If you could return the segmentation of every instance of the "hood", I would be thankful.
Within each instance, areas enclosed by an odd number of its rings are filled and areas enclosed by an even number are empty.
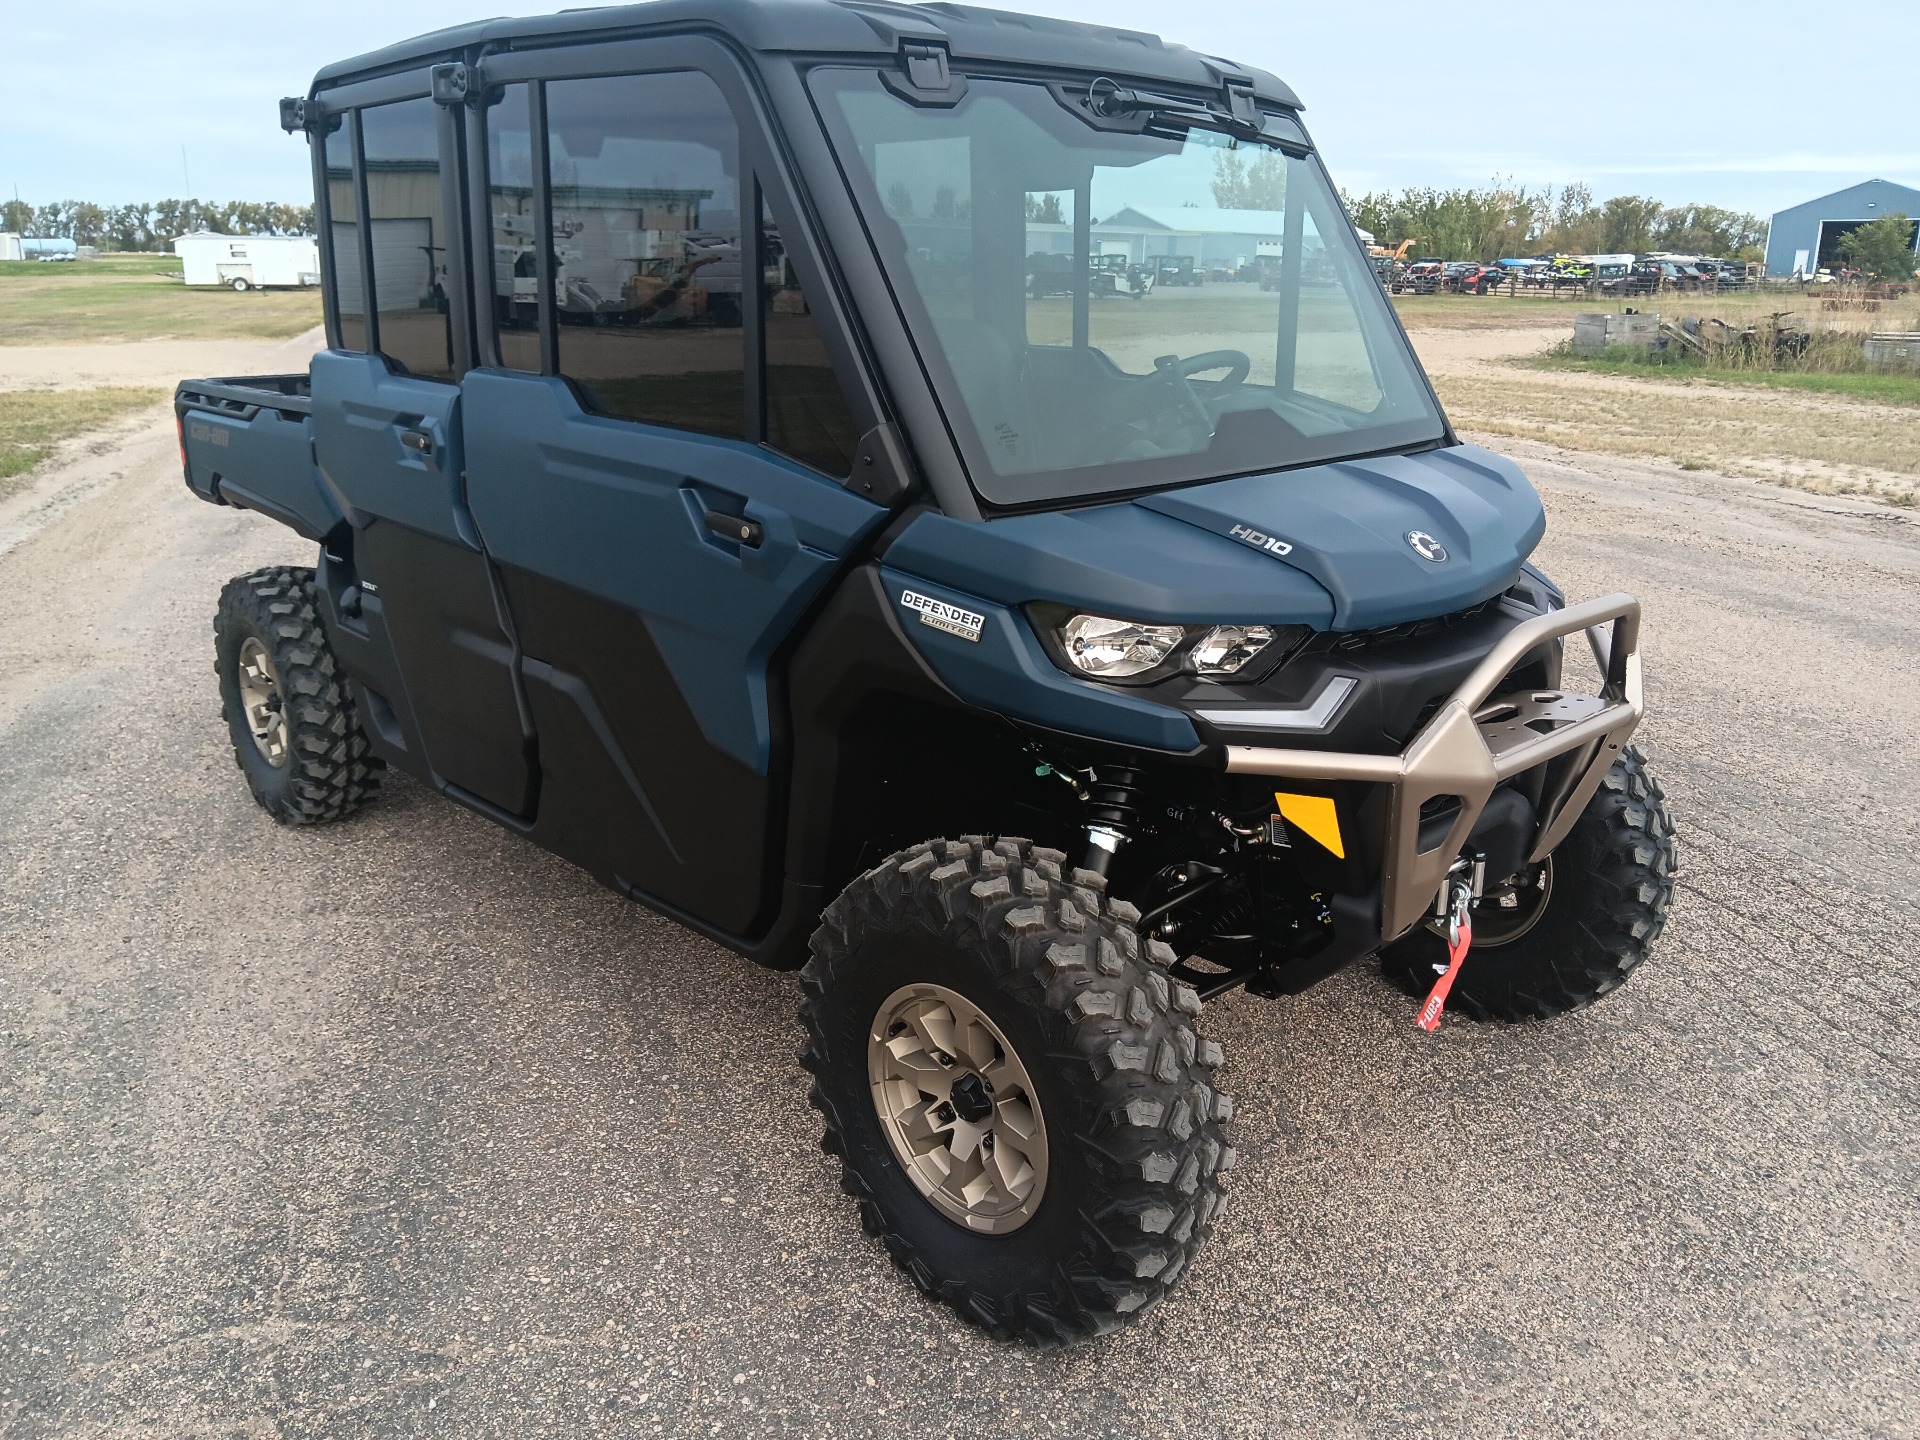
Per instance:
[[[885,550],[887,566],[1008,606],[1048,600],[1111,615],[1158,622],[1269,621],[1345,631],[1397,624],[1460,610],[1509,588],[1545,529],[1539,498],[1516,465],[1475,446],[1456,446],[1419,454],[1337,463],[1208,483],[1104,505],[966,523],[931,511],[915,517]]]
[[[1131,503],[1220,536],[1314,579],[1333,598],[1332,630],[1348,631],[1391,625],[1462,609],[1507,589],[1544,532],[1545,516],[1539,497],[1515,464],[1476,446],[1456,446],[1416,454],[1340,462],[1275,474],[1239,478],[1139,498]]]

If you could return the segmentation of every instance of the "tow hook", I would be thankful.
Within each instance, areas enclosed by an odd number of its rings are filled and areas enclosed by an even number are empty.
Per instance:
[[[1419,1011],[1417,1025],[1429,1034],[1437,1030],[1450,991],[1472,942],[1472,908],[1478,888],[1484,881],[1484,860],[1467,861],[1463,856],[1449,871],[1448,882],[1442,889],[1437,906],[1444,914],[1448,961]]]

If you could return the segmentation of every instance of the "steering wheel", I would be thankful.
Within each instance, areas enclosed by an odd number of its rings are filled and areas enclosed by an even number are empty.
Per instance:
[[[1214,369],[1224,369],[1228,372],[1220,381],[1214,382],[1222,391],[1237,388],[1247,379],[1251,368],[1251,361],[1248,355],[1238,350],[1223,349],[1204,352],[1185,358],[1166,357],[1172,360],[1171,366],[1165,368],[1182,381]],[[1157,360],[1156,367],[1162,369],[1162,362]]]
[[[1196,425],[1210,434],[1216,417],[1190,383],[1193,375],[1224,368],[1228,373],[1216,384],[1220,393],[1235,389],[1245,381],[1251,369],[1251,359],[1242,351],[1222,349],[1204,352],[1185,358],[1175,355],[1157,356],[1153,363],[1157,377],[1164,382],[1175,413],[1184,417],[1179,423],[1183,426]]]

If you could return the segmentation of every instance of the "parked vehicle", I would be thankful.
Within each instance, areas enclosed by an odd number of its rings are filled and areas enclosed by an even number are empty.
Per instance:
[[[1669,260],[1646,260],[1635,263],[1634,272],[1651,279],[1656,290],[1693,291],[1703,288],[1704,281],[1699,271],[1691,264]]]
[[[1092,295],[1139,300],[1152,291],[1157,281],[1157,267],[1151,264],[1145,265],[1134,264],[1123,254],[1106,254],[1093,257],[1091,275]]]
[[[1651,295],[1659,290],[1662,276],[1659,268],[1640,262],[1609,275],[1597,284],[1598,292],[1609,297]]]
[[[314,236],[228,235],[200,232],[177,237],[172,247],[181,260],[185,285],[224,286],[237,291],[271,288],[310,288],[320,285],[318,243]]]
[[[1394,293],[1435,294],[1442,286],[1446,262],[1432,259],[1422,259],[1409,264],[1400,278]]]
[[[1467,262],[1454,266],[1449,266],[1445,278],[1446,288],[1457,293],[1469,293],[1483,296],[1506,283],[1507,275],[1498,265]]]
[[[1204,268],[1196,269],[1195,257],[1188,255],[1167,255],[1149,258],[1149,266],[1156,284],[1175,287],[1197,287],[1205,284],[1206,274]]]
[[[286,825],[340,821],[371,801],[388,765],[753,961],[802,969],[803,1066],[859,1216],[918,1285],[993,1334],[1051,1344],[1103,1333],[1165,1296],[1219,1222],[1234,1157],[1220,1046],[1200,1036],[1204,1001],[1234,988],[1288,995],[1375,953],[1430,1029],[1447,1003],[1475,1019],[1531,1022],[1590,1004],[1626,980],[1660,932],[1673,890],[1671,822],[1646,760],[1627,743],[1643,712],[1638,603],[1625,593],[1572,603],[1530,561],[1546,516],[1519,468],[1450,431],[1281,80],[1133,33],[955,7],[671,0],[458,27],[328,67],[283,116],[313,143],[328,345],[305,374],[183,381],[176,394],[186,482],[199,497],[277,518],[315,546],[313,567],[268,566],[227,584],[215,620],[216,671],[236,762],[259,804]],[[1062,191],[1217,213],[1215,158],[1229,138],[1283,182],[1289,235],[1316,237],[1241,306],[1246,349],[1223,348],[1193,305],[1146,306],[1117,329],[1088,323],[1109,259],[1072,267],[1070,320],[1033,302],[1026,197]],[[736,308],[650,325],[571,325],[558,273],[632,307],[647,263],[717,231],[751,277]],[[533,316],[490,302],[489,244],[533,244]],[[1567,636],[1592,643],[1601,679],[1589,690],[1562,671]],[[729,1099],[741,1126],[768,1125],[743,1091]]]
[[[1028,294],[1036,299],[1051,295],[1069,295],[1074,293],[1076,269],[1073,256],[1049,252],[1034,252],[1027,257]]]

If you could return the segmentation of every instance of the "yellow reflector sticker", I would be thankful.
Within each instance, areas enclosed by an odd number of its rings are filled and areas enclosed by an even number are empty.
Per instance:
[[[1334,801],[1326,797],[1275,792],[1275,800],[1280,813],[1287,822],[1339,858],[1346,858]]]

